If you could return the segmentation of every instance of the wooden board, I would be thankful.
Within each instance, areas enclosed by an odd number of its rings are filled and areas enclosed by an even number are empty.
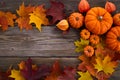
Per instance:
[[[79,31],[74,29],[71,29],[69,33],[65,35],[63,35],[61,31],[56,28],[56,26],[46,26],[42,27],[42,32],[40,32],[36,29],[34,28],[33,30],[29,31],[24,31],[26,30],[20,31],[18,27],[19,26],[14,26],[14,28],[10,28],[5,32],[0,31],[0,67],[4,69],[3,70],[7,69],[10,64],[15,65],[21,61],[26,59],[29,57],[31,57],[35,63],[40,64],[47,63],[45,64],[51,65],[55,60],[59,60],[61,64],[65,65],[78,66],[76,65],[80,62],[77,60],[77,56],[81,54],[79,54],[74,52],[75,47],[73,42],[79,39]],[[42,4],[44,3],[46,8],[48,8],[50,5],[49,0],[0,0],[0,10],[5,11],[11,11],[14,13],[16,13],[16,11],[22,3],[23,1],[25,4],[26,5],[30,4],[33,5],[37,5]],[[57,0],[63,2],[65,5],[65,12],[68,16],[71,12],[76,11],[77,11],[77,5],[80,0]],[[87,0],[90,2],[91,6],[92,7],[96,6],[100,6],[104,7],[105,3],[106,0]],[[116,71],[110,80],[117,80],[120,78],[119,73],[120,75],[120,68],[119,66],[116,70]],[[117,7],[117,11],[114,13],[120,12],[120,1],[118,0],[108,0],[115,3]]]

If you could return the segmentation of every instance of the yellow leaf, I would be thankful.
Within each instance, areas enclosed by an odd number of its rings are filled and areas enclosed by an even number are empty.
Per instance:
[[[96,64],[94,64],[96,70],[97,68],[98,72],[103,71],[106,73],[104,74],[112,74],[114,72],[114,68],[118,67],[117,66],[117,62],[115,61],[111,61],[111,57],[108,55],[103,58],[105,59],[102,59],[99,57],[96,58]]]
[[[41,31],[41,25],[43,24],[44,25],[48,25],[49,23],[47,18],[46,17],[46,11],[43,7],[43,5],[37,7],[32,11],[34,12],[29,14],[30,16],[30,20],[29,24],[34,23],[35,24],[37,29],[40,31]]]
[[[15,80],[25,80],[25,78],[21,75],[20,71],[14,69],[12,70],[11,71],[11,75],[8,77],[15,78]]]
[[[77,79],[80,80],[93,80],[93,79],[89,72],[87,71],[85,72],[78,72],[78,73],[81,77]]]

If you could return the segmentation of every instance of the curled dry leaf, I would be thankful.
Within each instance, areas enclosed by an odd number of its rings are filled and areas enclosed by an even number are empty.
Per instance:
[[[81,13],[87,12],[90,8],[90,6],[87,0],[82,0],[79,2],[78,9]]]
[[[61,30],[66,31],[69,27],[68,21],[65,19],[64,19],[60,21],[56,26]]]
[[[116,7],[114,3],[107,1],[105,5],[105,9],[109,12],[110,12],[110,13],[115,11],[116,9]]]

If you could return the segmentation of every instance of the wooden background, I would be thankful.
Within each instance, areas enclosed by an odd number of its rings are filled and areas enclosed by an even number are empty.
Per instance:
[[[75,47],[73,42],[79,39],[79,31],[74,29],[71,29],[69,33],[65,35],[64,36],[60,30],[59,30],[54,26],[46,26],[42,27],[42,32],[40,32],[36,29],[30,30],[32,31],[27,31],[23,30],[22,33],[19,29],[18,26],[14,26],[14,28],[10,28],[5,32],[0,31],[0,67],[4,70],[8,68],[11,64],[15,65],[21,61],[19,60],[24,60],[28,58],[29,57],[31,57],[35,63],[40,64],[45,63],[51,65],[55,60],[59,60],[61,64],[73,66],[75,67],[79,62],[79,60],[77,60],[77,58],[79,54],[74,52]],[[0,0],[0,10],[5,11],[11,11],[14,13],[16,13],[16,11],[22,3],[23,1],[25,4],[26,5],[30,4],[34,5],[38,5],[44,3],[47,9],[50,5],[49,0]],[[77,7],[78,3],[80,0],[58,0],[65,4],[65,11],[68,16],[72,11],[77,11]],[[102,6],[103,8],[106,0],[88,0],[90,3],[91,7],[98,6]],[[116,70],[116,71],[112,77],[111,76],[110,80],[119,80],[120,76],[119,77],[120,72],[120,68],[119,66]],[[118,0],[108,0],[115,3],[117,7],[117,11],[114,13],[116,13],[120,12],[120,1]]]

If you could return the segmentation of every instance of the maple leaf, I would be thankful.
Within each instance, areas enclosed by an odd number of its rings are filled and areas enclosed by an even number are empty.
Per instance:
[[[63,72],[63,74],[59,76],[57,80],[76,80],[75,76],[76,72],[76,70],[74,68],[70,67],[66,67]]]
[[[43,79],[41,78],[49,74],[50,70],[48,66],[44,65],[42,65],[38,67],[36,66],[38,65],[33,65],[32,63],[32,59],[29,58],[28,60],[24,62],[23,60],[19,65],[20,71],[22,75],[23,75],[26,80],[36,80]]]
[[[49,9],[47,11],[47,16],[53,17],[52,18],[50,21],[50,22],[52,25],[56,23],[56,22],[61,20],[65,18],[64,9],[64,4],[60,2],[50,0],[51,5]]]
[[[12,71],[11,69],[11,75],[8,77],[14,78],[16,80],[26,80],[22,75],[20,71],[18,70],[13,69]]]
[[[44,5],[41,5],[37,7],[33,10],[33,13],[28,14],[30,15],[30,19],[29,24],[34,23],[35,24],[37,29],[40,31],[41,31],[41,25],[43,24],[44,25],[48,25],[49,23],[48,19],[46,17],[46,10],[44,9]]]
[[[19,15],[19,18],[16,19],[16,23],[17,21],[19,28],[20,26],[20,30],[25,29],[27,30],[31,30],[32,29],[32,25],[29,24],[30,18],[29,20],[30,15],[29,14],[33,12],[34,7],[30,5],[26,7],[25,6],[23,2],[22,4],[19,8],[19,10],[16,10],[18,15]]]
[[[79,56],[79,59],[83,61],[83,62],[79,64],[78,69],[82,71],[84,71],[80,69],[82,69],[86,70],[93,76],[97,75],[96,74],[96,70],[94,68],[94,64],[93,66],[94,61],[94,57],[93,59],[86,56],[86,55],[83,55]],[[83,67],[84,67],[84,68],[83,69]]]
[[[14,78],[10,78],[9,75],[11,75],[11,65],[8,70],[5,72],[0,71],[0,80],[14,80]]]
[[[84,72],[82,72],[78,71],[78,73],[81,77],[77,79],[80,80],[93,80],[93,79],[89,72],[88,71]]]
[[[78,40],[74,42],[74,43],[76,47],[75,52],[79,52],[84,51],[84,47],[88,45],[89,44],[89,40],[85,40],[81,38],[80,37],[80,41],[78,41]]]
[[[105,59],[102,59],[99,57],[96,58],[96,64],[94,64],[95,70],[96,68],[98,72],[103,71],[106,73],[104,74],[112,74],[114,72],[114,68],[118,67],[117,66],[117,62],[115,61],[111,61],[111,57],[108,55],[103,58]]]
[[[12,12],[6,12],[0,11],[0,26],[2,29],[4,31],[8,29],[8,26],[14,26],[14,21],[12,20],[16,19],[16,15],[11,13]]]
[[[55,62],[52,67],[52,73],[51,71],[50,75],[47,76],[45,80],[58,80],[58,78],[62,72],[61,73],[60,65],[58,61],[55,61]]]

